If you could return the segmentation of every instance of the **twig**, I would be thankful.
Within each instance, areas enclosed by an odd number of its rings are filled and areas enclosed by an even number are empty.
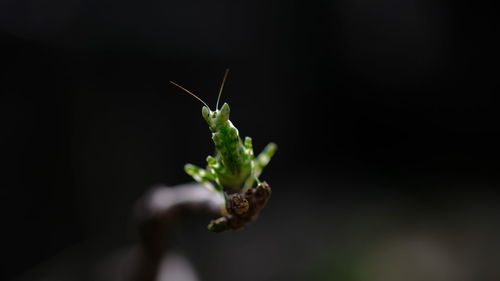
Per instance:
[[[152,281],[156,279],[161,269],[160,264],[162,259],[172,246],[172,242],[169,238],[178,221],[182,221],[187,215],[195,213],[203,213],[215,216],[220,216],[221,207],[224,203],[222,199],[218,194],[213,192],[198,184],[193,183],[177,186],[172,188],[166,187],[157,187],[152,189],[143,196],[138,202],[135,209],[135,216],[139,227],[139,231],[141,242],[141,247],[140,256],[133,274],[130,280]]]

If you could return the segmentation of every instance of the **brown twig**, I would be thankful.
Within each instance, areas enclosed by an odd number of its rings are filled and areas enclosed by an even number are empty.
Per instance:
[[[186,218],[187,215],[196,212],[220,217],[211,222],[208,227],[211,231],[218,232],[241,229],[256,219],[258,215],[267,202],[271,194],[271,187],[265,182],[261,182],[255,187],[245,192],[237,191],[225,193],[226,199],[216,192],[211,191],[201,185],[195,183],[177,186],[173,188],[163,187],[156,187],[147,192],[138,202],[135,209],[135,216],[138,224],[141,243],[141,247],[132,270],[131,281],[155,281],[161,271],[161,261],[169,251],[173,243],[169,237],[176,224]],[[225,215],[220,214],[222,210],[226,211]]]
[[[189,214],[196,212],[215,216],[220,215],[221,206],[224,204],[222,199],[217,193],[213,192],[198,184],[192,183],[169,188],[170,187],[157,187],[152,189],[143,196],[138,202],[135,209],[135,216],[138,225],[141,242],[141,248],[137,263],[131,280],[152,281],[156,279],[161,269],[160,267],[161,261],[164,256],[172,246],[172,242],[169,238],[176,224],[184,219]]]

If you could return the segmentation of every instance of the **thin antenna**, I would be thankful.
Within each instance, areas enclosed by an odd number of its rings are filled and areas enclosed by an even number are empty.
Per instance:
[[[172,81],[168,81],[172,84],[183,90],[197,99],[201,102],[208,108],[210,109],[210,108],[203,100],[193,93],[181,86]]]
[[[224,86],[225,82],[229,72],[229,69],[226,69],[225,72],[224,76],[219,92],[216,105],[216,110],[218,110],[218,107],[220,99]]]

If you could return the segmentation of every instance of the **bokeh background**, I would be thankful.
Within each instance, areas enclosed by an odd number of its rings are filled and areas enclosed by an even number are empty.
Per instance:
[[[201,280],[464,280],[500,280],[499,144],[500,140],[498,92],[498,7],[497,3],[424,0],[254,1],[176,1],[0,0],[0,77],[2,225],[4,267],[1,280],[90,280],[106,258],[137,242],[137,234],[130,215],[134,202],[153,184],[177,185],[191,180],[183,171],[184,162],[200,164],[213,149],[208,129],[201,116],[201,104],[167,83],[173,79],[213,105],[225,67],[231,70],[222,100],[231,104],[231,118],[242,134],[252,136],[257,151],[273,140],[280,149],[263,176],[274,188],[273,198],[257,222],[242,232],[216,235],[205,230],[207,218],[189,220],[179,227],[178,247],[193,263]]]

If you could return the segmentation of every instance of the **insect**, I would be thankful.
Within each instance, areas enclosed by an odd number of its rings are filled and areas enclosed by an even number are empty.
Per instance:
[[[270,142],[258,156],[254,157],[251,137],[246,137],[244,141],[240,138],[238,130],[229,119],[230,111],[229,105],[225,102],[219,110],[219,102],[229,71],[226,69],[218,94],[215,110],[211,110],[209,106],[200,98],[190,91],[172,81],[170,83],[196,98],[203,104],[202,115],[208,124],[215,147],[215,155],[206,157],[207,164],[205,169],[192,164],[186,164],[184,168],[186,173],[196,181],[202,184],[211,190],[221,195],[224,199],[224,206],[221,206],[221,217],[211,221],[207,228],[212,231],[219,232],[241,229],[255,219],[267,202],[271,194],[271,187],[264,181],[260,181],[259,177],[264,169],[269,163],[277,148],[276,144]]]

